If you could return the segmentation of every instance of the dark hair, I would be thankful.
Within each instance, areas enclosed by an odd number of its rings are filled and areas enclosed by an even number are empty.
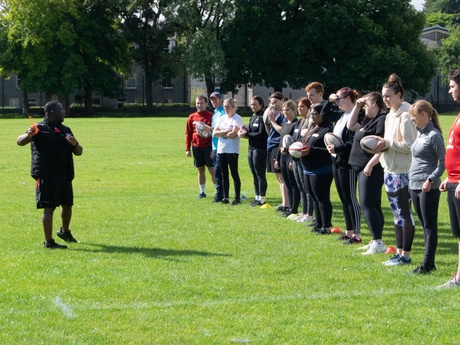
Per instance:
[[[264,102],[262,97],[257,95],[255,96],[254,97],[253,95],[252,100],[258,101],[258,102],[262,107],[263,109],[264,105]]]
[[[456,69],[451,71],[448,76],[449,80],[451,80],[455,82],[460,85],[460,68],[458,68]]]
[[[308,93],[312,88],[316,90],[319,94],[320,93],[324,94],[324,87],[321,83],[317,82],[312,82],[305,87],[305,91]]]
[[[355,103],[355,100],[359,97],[359,93],[355,90],[352,89],[348,87],[343,87],[345,88],[342,88],[336,92],[337,96],[340,92],[341,97],[345,97],[343,98],[350,97],[351,103]]]
[[[299,104],[297,105],[302,104],[308,108],[311,108],[311,102],[308,97],[303,97],[299,99],[297,103]]]
[[[44,107],[45,114],[47,114],[55,112],[58,107],[61,107],[62,109],[62,105],[57,101],[50,101],[46,103]]]
[[[200,99],[204,100],[204,101],[207,105],[208,101],[208,100],[206,96],[200,95],[202,96],[197,96],[196,99]]]
[[[427,113],[435,128],[438,129],[441,134],[442,134],[442,130],[439,123],[439,116],[437,112],[429,102],[425,100],[419,100],[410,106],[410,107],[408,111],[410,115],[415,115],[420,113],[423,111]]]
[[[383,99],[382,95],[379,92],[373,91],[366,95],[366,98],[376,103],[376,104],[379,109],[379,114],[382,110],[386,112],[387,110],[387,108],[383,100]]]
[[[318,103],[311,105],[311,110],[312,110],[317,113],[320,114],[321,114],[321,112],[323,108],[323,104],[319,103]]]
[[[279,91],[275,92],[269,96],[269,99],[275,98],[279,100],[286,101],[286,100],[285,96],[280,92]]]
[[[401,80],[399,76],[394,73],[390,75],[387,82],[382,86],[385,88],[387,88],[392,89],[395,94],[400,93],[400,98],[403,98],[404,94],[404,89],[401,83]]]

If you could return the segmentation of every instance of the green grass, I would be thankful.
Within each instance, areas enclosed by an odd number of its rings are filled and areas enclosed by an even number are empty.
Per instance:
[[[421,277],[407,275],[416,266],[388,268],[382,265],[386,255],[363,257],[356,247],[341,246],[334,236],[314,236],[303,226],[280,218],[274,210],[250,209],[246,203],[237,207],[211,203],[212,187],[208,182],[208,199],[199,200],[196,172],[191,159],[184,155],[185,118],[119,118],[65,119],[84,148],[84,155],[75,158],[76,167],[74,216],[71,227],[80,244],[70,244],[67,251],[44,251],[40,212],[34,206],[34,182],[29,175],[30,163],[30,147],[18,147],[14,141],[30,124],[26,119],[1,119],[0,143],[2,148],[0,164],[2,182],[0,280],[0,344],[228,344],[246,341],[256,344],[439,344],[458,343],[458,290],[436,291],[433,287],[446,281],[456,269],[457,241],[451,237],[445,195],[442,195],[439,215],[440,235],[437,256],[437,272]],[[240,163],[243,195],[252,198],[252,180],[246,161],[247,142],[243,142]],[[421,262],[423,255],[423,236],[418,221],[413,253],[414,264]],[[394,245],[391,214],[385,198],[386,225],[383,237],[387,245]],[[268,202],[273,205],[279,204],[279,189],[273,175],[269,175]],[[334,225],[343,227],[343,218],[337,196],[333,193]],[[454,118],[451,114],[441,118],[445,137]],[[363,240],[369,242],[370,236],[363,220]]]

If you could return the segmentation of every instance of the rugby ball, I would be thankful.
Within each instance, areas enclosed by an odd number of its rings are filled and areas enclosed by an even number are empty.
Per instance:
[[[202,122],[200,121],[196,121],[195,124],[197,133],[200,137],[207,138],[211,136],[211,131],[209,131],[209,132],[205,130],[207,126]]]
[[[374,152],[373,152],[379,142],[382,138],[378,136],[372,135],[368,135],[370,136],[366,136],[361,139],[360,144],[361,148],[366,152],[372,154],[374,154]]]
[[[270,106],[266,108],[263,115],[263,120],[265,124],[270,125],[271,123],[270,119],[269,118],[269,114],[277,115],[276,114],[276,109],[272,106]]]
[[[287,135],[284,136],[282,142],[282,148],[287,152],[290,146],[294,143],[294,138],[293,140],[292,136],[287,134]]]
[[[242,126],[238,132],[238,136],[242,138],[245,138],[247,133],[248,133],[249,129],[250,128],[246,125],[242,125]]]
[[[324,135],[324,143],[327,145],[331,145],[336,146],[343,145],[343,140],[338,136],[331,132],[329,132]]]
[[[302,152],[307,150],[307,148],[305,144],[301,142],[295,142],[289,146],[289,152],[293,158],[300,158],[302,154]]]

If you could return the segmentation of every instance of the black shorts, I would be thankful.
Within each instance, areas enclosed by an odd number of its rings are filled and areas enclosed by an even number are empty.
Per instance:
[[[212,146],[210,146],[203,148],[192,147],[192,149],[194,160],[194,166],[198,168],[206,165],[208,167],[212,167],[214,166],[214,162],[211,158]]]
[[[279,169],[275,169],[274,164],[275,161],[279,150],[279,147],[276,147],[267,153],[267,172],[270,173],[281,173],[281,170]]]
[[[62,177],[55,177],[57,178],[44,179],[38,178],[36,181],[36,205],[38,209],[45,208],[55,208],[61,205],[66,205],[73,206],[73,194],[72,181],[66,178]]]

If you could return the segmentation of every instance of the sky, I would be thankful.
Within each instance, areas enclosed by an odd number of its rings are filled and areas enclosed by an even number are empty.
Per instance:
[[[420,11],[423,10],[423,5],[425,1],[423,0],[413,0],[411,1],[412,5],[416,8],[415,9]]]

